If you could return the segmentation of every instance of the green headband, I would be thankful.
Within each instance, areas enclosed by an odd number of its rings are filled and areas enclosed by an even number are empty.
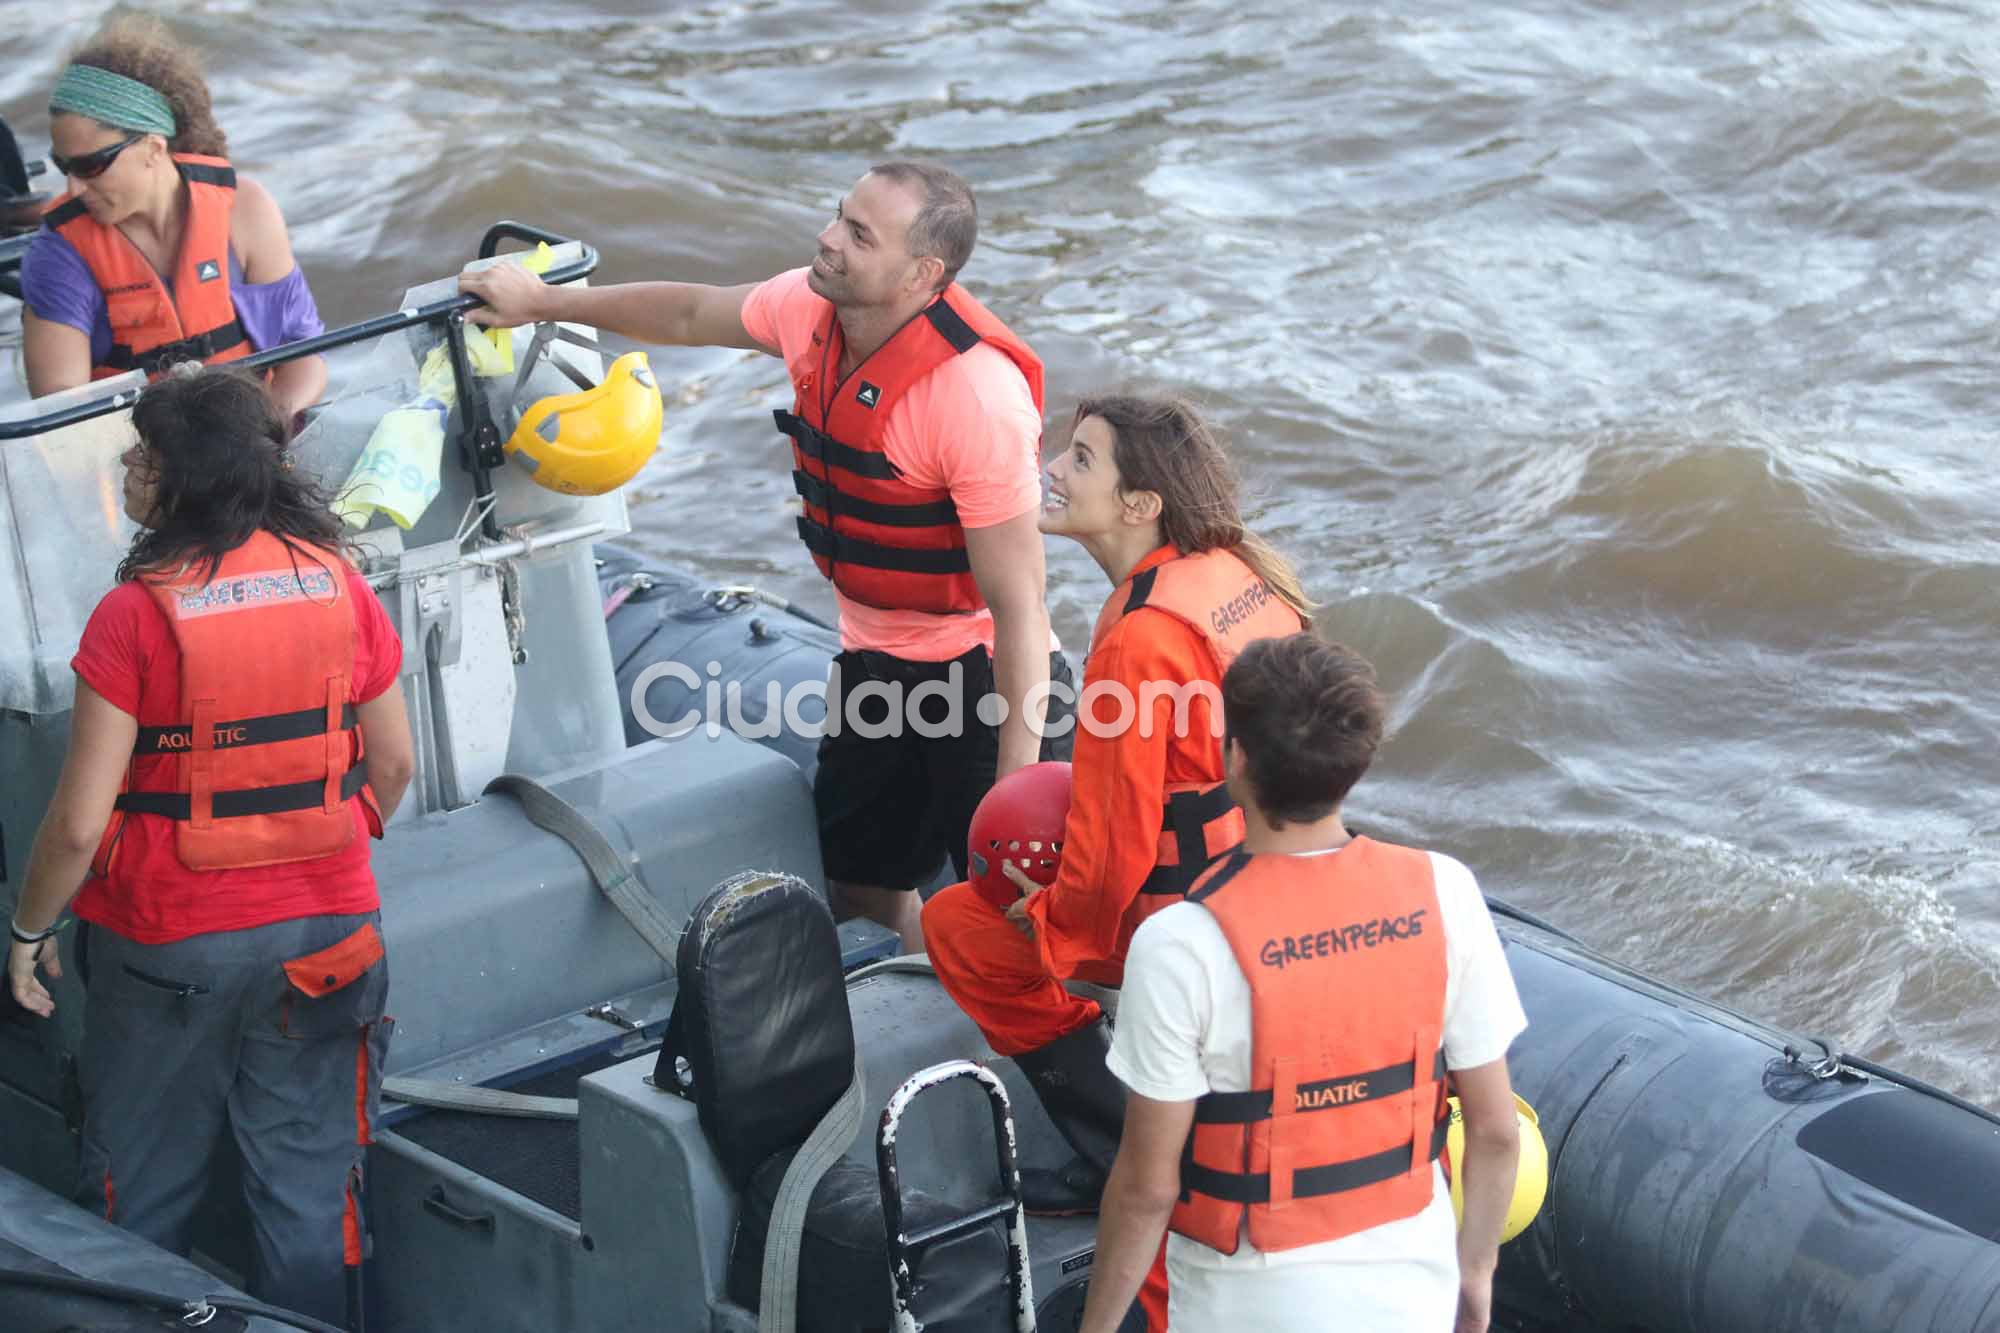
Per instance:
[[[141,82],[98,67],[72,63],[65,68],[54,86],[49,103],[51,113],[68,113],[88,116],[106,125],[129,130],[157,133],[171,139],[179,128],[170,104],[158,91]]]

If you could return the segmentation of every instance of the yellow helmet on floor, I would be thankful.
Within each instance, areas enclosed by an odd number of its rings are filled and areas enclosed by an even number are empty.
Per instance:
[[[1520,1150],[1513,1194],[1500,1236],[1501,1242],[1509,1241],[1526,1229],[1540,1211],[1545,1198],[1548,1181],[1547,1149],[1539,1129],[1538,1117],[1532,1107],[1517,1093],[1514,1097],[1520,1138]],[[1463,1207],[1461,1166],[1464,1141],[1463,1121],[1458,1098],[1448,1099],[1449,1113],[1446,1152],[1449,1164],[1450,1191],[1455,1216],[1462,1225]]]
[[[503,450],[542,487],[572,495],[602,495],[630,481],[656,449],[663,418],[663,400],[645,353],[634,351],[617,358],[599,386],[576,393],[542,398],[526,408]]]

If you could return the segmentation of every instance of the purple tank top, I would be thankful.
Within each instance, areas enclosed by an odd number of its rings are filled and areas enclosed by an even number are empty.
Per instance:
[[[112,335],[105,299],[81,254],[61,235],[45,226],[32,240],[22,260],[21,282],[25,303],[38,317],[88,333],[93,365],[102,365],[110,354]],[[314,300],[298,265],[277,282],[245,284],[240,264],[232,248],[229,258],[232,302],[252,348],[259,351],[314,336],[325,330]]]

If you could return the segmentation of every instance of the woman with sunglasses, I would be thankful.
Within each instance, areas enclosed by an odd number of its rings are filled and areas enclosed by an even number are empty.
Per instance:
[[[324,325],[292,252],[283,216],[267,190],[233,170],[194,56],[153,20],[130,16],[113,22],[74,55],[50,94],[52,162],[72,188],[51,206],[22,263],[24,350],[29,389],[38,396],[137,368],[154,376],[174,361],[224,362],[323,332]],[[271,376],[272,391],[287,419],[317,399],[327,382],[324,361],[314,357],[284,364]]]

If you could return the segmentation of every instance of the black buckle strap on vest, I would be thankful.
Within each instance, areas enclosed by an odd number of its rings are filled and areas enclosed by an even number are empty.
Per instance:
[[[184,181],[233,189],[237,187],[237,175],[233,166],[219,166],[203,163],[175,162],[178,171]]]
[[[982,338],[941,295],[923,310],[923,314],[936,331],[953,349],[955,353],[962,355],[981,342]]]
[[[940,501],[905,505],[874,502],[837,492],[825,482],[795,468],[792,474],[795,489],[805,502],[831,514],[837,511],[840,517],[884,526],[907,527],[924,527],[958,525],[956,505],[948,498]]]
[[[1363,1073],[1322,1079],[1297,1085],[1297,1093],[1306,1096],[1356,1084],[1366,1088],[1345,1099],[1304,1106],[1297,1113],[1335,1109],[1406,1093],[1414,1089],[1416,1064],[1414,1060]],[[1204,1094],[1196,1103],[1195,1122],[1210,1124],[1250,1124],[1272,1119],[1273,1092],[1269,1089],[1241,1092]],[[1440,1050],[1435,1059],[1431,1081],[1442,1081],[1447,1074],[1444,1053]]]
[[[776,409],[773,414],[778,429],[793,440],[805,456],[856,475],[881,480],[897,480],[901,476],[884,453],[860,450],[844,444],[811,425],[796,414]],[[844,496],[841,509],[845,512],[847,500]]]
[[[1173,835],[1179,863],[1155,867],[1142,884],[1140,893],[1156,895],[1186,895],[1196,881],[1212,862],[1205,834],[1206,826],[1237,808],[1225,785],[1220,784],[1206,791],[1182,791],[1170,795],[1163,809],[1162,831]]]
[[[1393,1179],[1410,1171],[1414,1142],[1409,1142],[1369,1156],[1325,1165],[1296,1169],[1292,1178],[1292,1199],[1318,1197],[1361,1189]],[[1199,1193],[1222,1201],[1245,1205],[1270,1203],[1270,1174],[1221,1172],[1184,1158],[1181,1169],[1183,1193]],[[1443,1152],[1449,1120],[1439,1120],[1433,1131],[1426,1161],[1434,1161]]]
[[[1131,591],[1127,601],[1120,613],[1121,618],[1146,605],[1150,597],[1161,566],[1154,566],[1134,576],[1131,581]]]
[[[287,813],[321,807],[325,799],[325,779],[260,788],[217,791],[212,794],[212,815],[215,819]],[[114,808],[130,813],[156,815],[183,822],[192,818],[192,799],[189,793],[148,792],[127,792],[117,798]],[[339,786],[342,801],[353,799],[366,782],[365,768],[357,764],[346,772]]]
[[[183,361],[202,361],[247,341],[247,336],[239,319],[233,317],[229,322],[204,333],[137,353],[127,344],[113,344],[101,365],[120,371],[140,369],[150,375],[158,374],[170,365]]]
[[[214,723],[212,747],[217,750],[302,739],[327,734],[326,709],[319,707],[283,714]],[[133,752],[136,757],[154,757],[192,752],[192,724],[139,728]],[[352,731],[358,724],[356,707],[349,703],[341,711],[339,730]]]
[[[1221,867],[1198,889],[1189,891],[1186,898],[1193,902],[1201,902],[1221,889],[1250,863],[1252,857],[1239,846],[1231,850],[1220,863]]]
[[[44,214],[42,219],[44,226],[51,230],[57,230],[87,213],[87,208],[80,197],[74,198]]]
[[[797,520],[798,535],[813,554],[837,563],[908,573],[946,575],[970,572],[969,554],[965,548],[912,548],[894,547],[837,534],[824,526],[801,515]]]

